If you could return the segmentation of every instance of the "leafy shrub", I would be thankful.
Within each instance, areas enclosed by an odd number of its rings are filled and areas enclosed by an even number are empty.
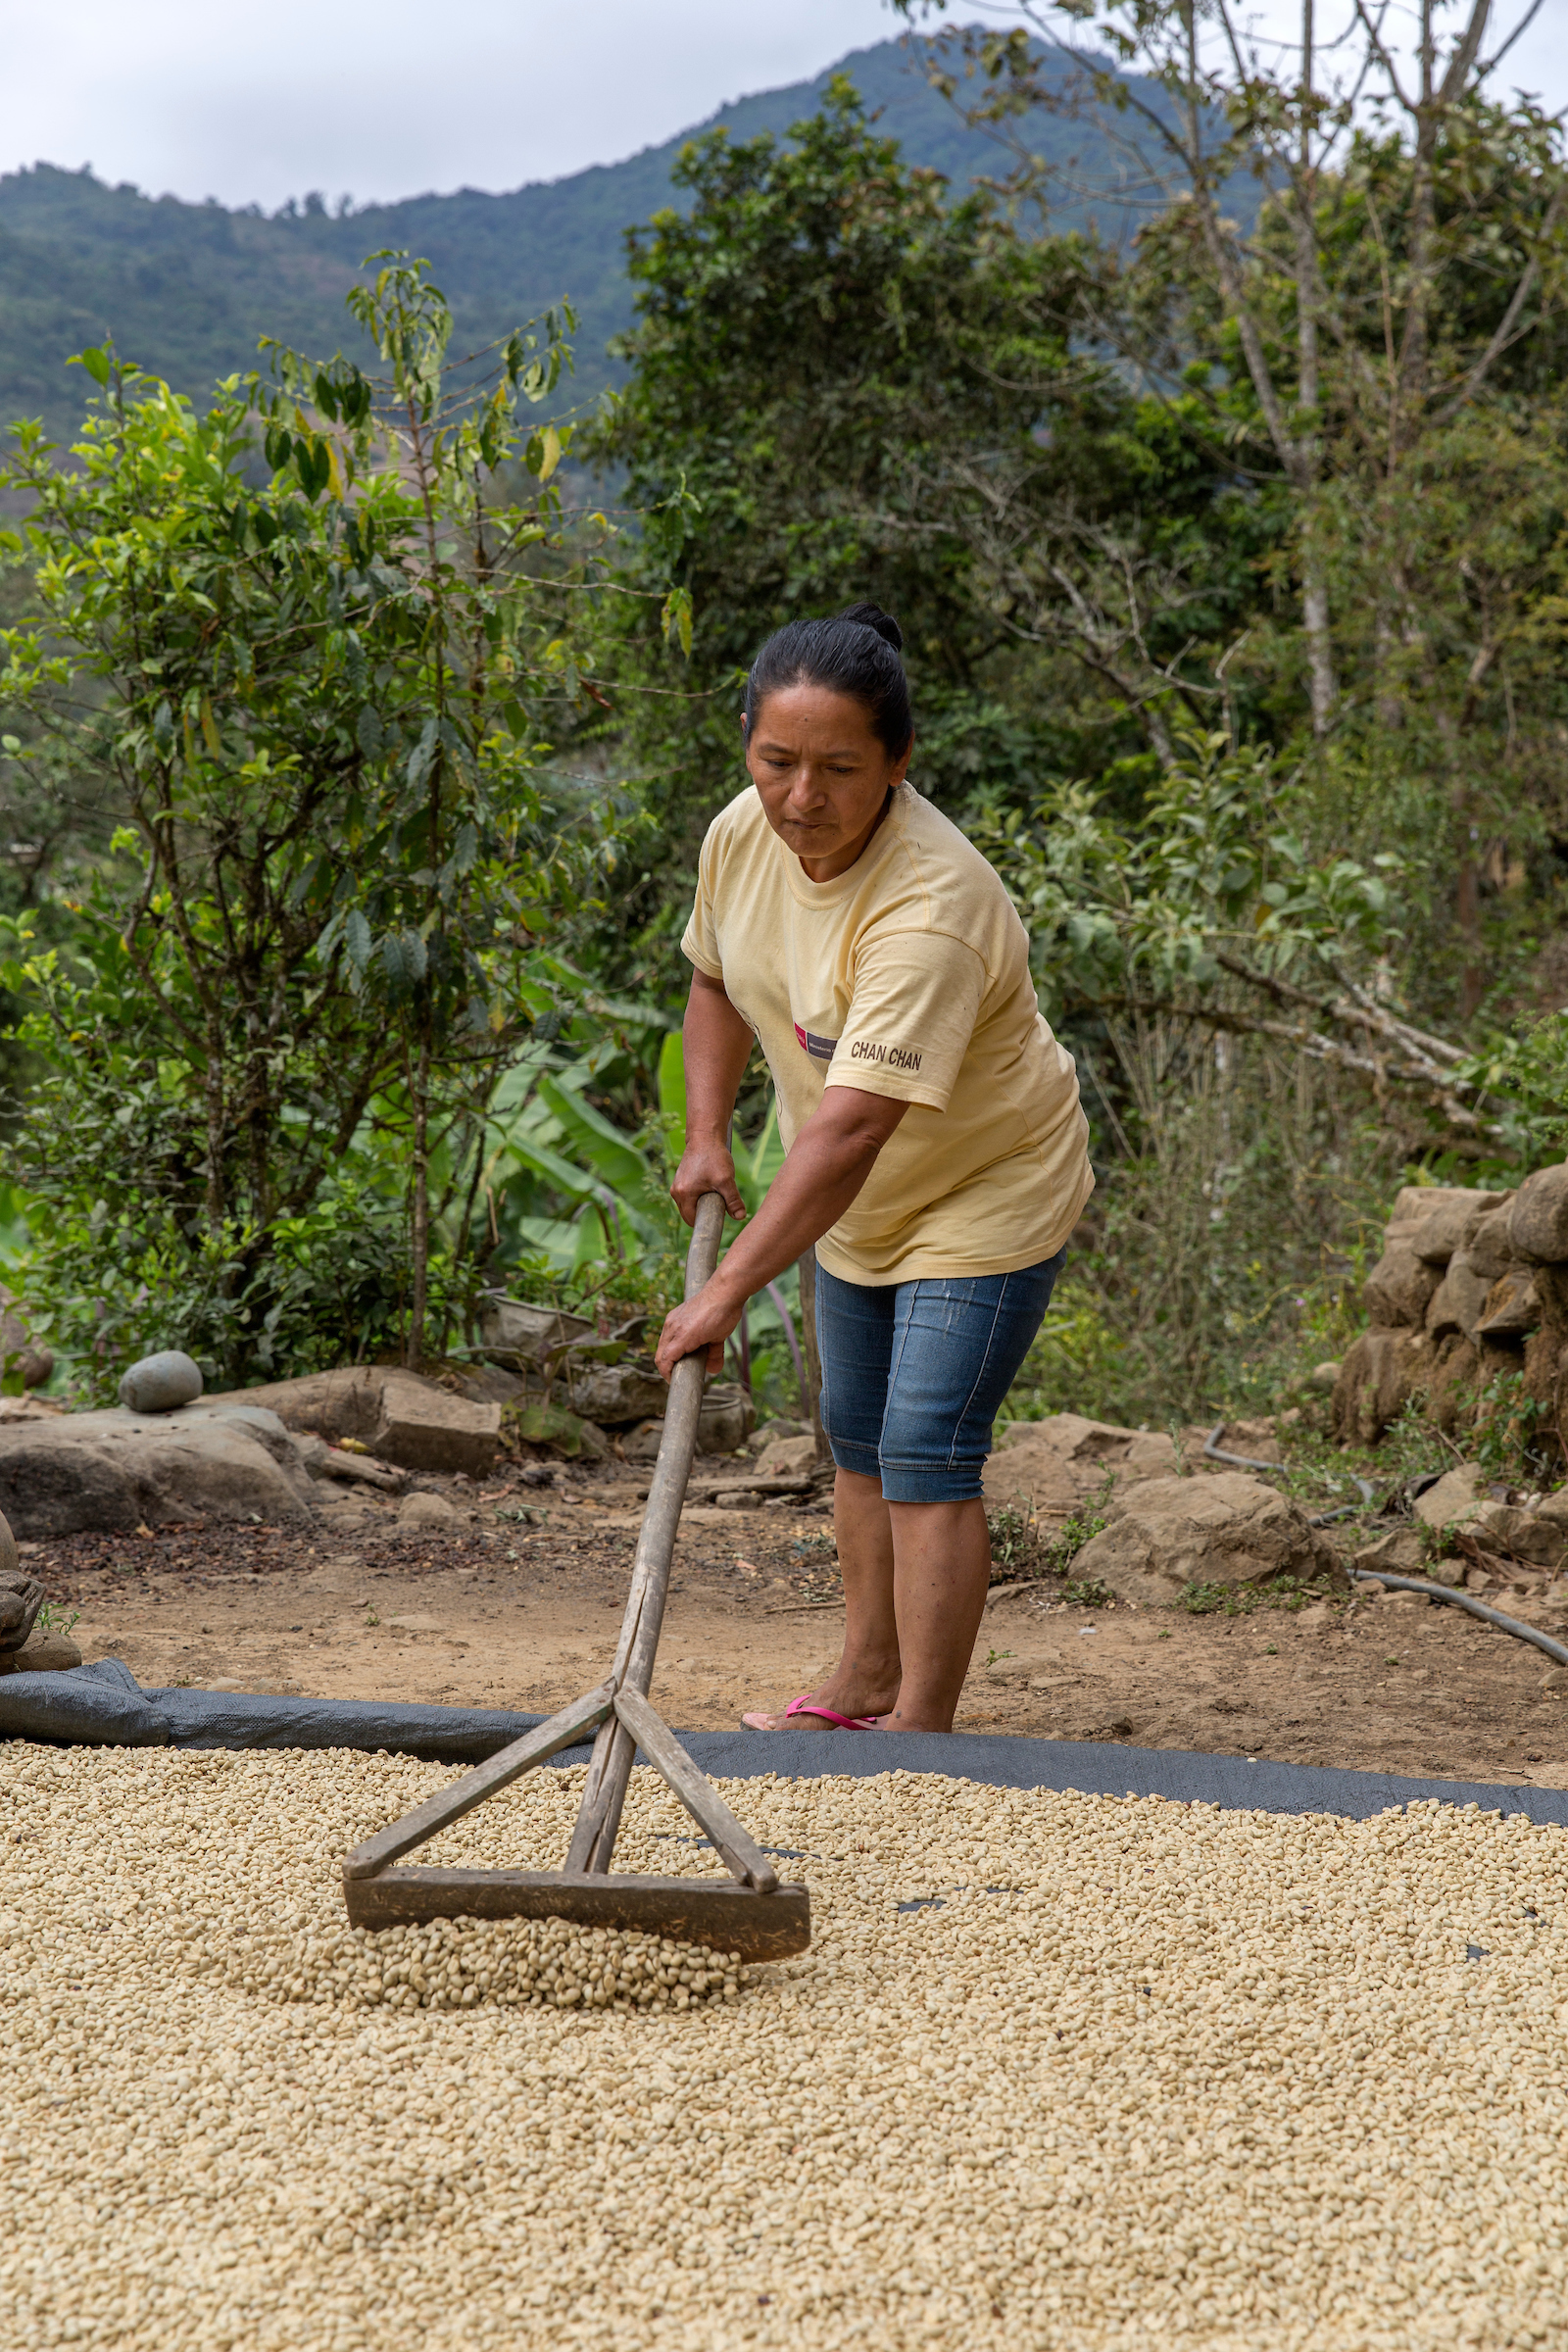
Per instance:
[[[220,1388],[402,1354],[410,1300],[410,1262],[404,1210],[350,1175],[328,1182],[304,1215],[275,1221],[267,1254],[254,1252],[243,1230],[226,1223],[216,1236],[183,1230],[171,1211],[148,1219],[113,1212],[101,1201],[47,1218],[24,1265],[31,1324],[69,1365],[74,1387],[85,1402],[113,1402],[122,1371],[140,1355],[174,1347],[194,1356],[210,1388]],[[431,1333],[464,1335],[473,1314],[478,1277],[473,1267],[433,1252],[430,1267]]]

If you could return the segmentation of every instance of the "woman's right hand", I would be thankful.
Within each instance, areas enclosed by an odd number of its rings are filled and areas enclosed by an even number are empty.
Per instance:
[[[697,1206],[704,1193],[719,1192],[729,1216],[743,1222],[748,1213],[736,1185],[732,1153],[718,1138],[700,1139],[689,1138],[670,1190],[682,1217],[689,1227],[694,1223]]]

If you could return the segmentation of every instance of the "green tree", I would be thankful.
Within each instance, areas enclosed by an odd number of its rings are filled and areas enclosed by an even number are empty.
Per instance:
[[[736,144],[720,131],[690,145],[674,171],[691,208],[662,214],[628,240],[639,325],[620,345],[632,377],[584,445],[603,462],[624,467],[631,504],[663,517],[627,555],[626,581],[671,575],[690,602],[690,667],[646,602],[625,619],[619,674],[651,689],[621,738],[664,831],[663,859],[634,910],[645,919],[677,891],[703,823],[740,782],[736,683],[763,636],[786,620],[870,596],[899,615],[921,707],[921,783],[955,806],[999,775],[1006,784],[1063,757],[1060,708],[1037,710],[1000,691],[1027,638],[1002,571],[984,574],[975,532],[955,528],[954,509],[983,507],[993,479],[1012,468],[1075,479],[1086,508],[1126,466],[1117,434],[1130,413],[1123,386],[1071,345],[1092,259],[1081,244],[1027,245],[983,192],[953,201],[939,174],[907,167],[841,80],[820,113],[789,133]],[[1121,749],[1142,748],[1136,726]]]
[[[354,301],[386,372],[276,354],[273,377],[226,382],[205,416],[105,351],[81,355],[102,393],[69,461],[26,426],[3,483],[32,501],[31,519],[5,544],[34,574],[36,614],[5,633],[0,700],[14,715],[5,753],[55,792],[109,782],[122,817],[114,857],[81,903],[82,944],[74,951],[17,940],[8,977],[31,1004],[23,1035],[50,1063],[28,1104],[23,1172],[41,1199],[89,1219],[105,1257],[171,1268],[200,1261],[236,1315],[214,1348],[238,1377],[264,1322],[278,1231],[302,1219],[373,1124],[402,1152],[412,1273],[406,1346],[415,1362],[425,1348],[432,1134],[467,1129],[476,1169],[486,1090],[518,1042],[559,1019],[564,967],[549,957],[615,846],[592,808],[564,806],[540,777],[541,722],[574,694],[588,656],[559,621],[566,566],[555,475],[567,436],[521,420],[554,388],[567,353],[556,320],[449,368],[450,314],[419,265],[382,255],[379,274]],[[525,496],[507,504],[496,485],[521,464]]]

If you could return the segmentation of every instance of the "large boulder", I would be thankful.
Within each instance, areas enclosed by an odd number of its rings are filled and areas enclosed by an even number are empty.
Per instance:
[[[277,1460],[260,1433],[221,1413],[188,1409],[149,1417],[115,1408],[0,1425],[0,1507],[21,1538],[38,1542],[84,1531],[123,1530],[205,1517],[288,1522],[312,1517],[308,1479],[298,1463]]]
[[[396,1367],[355,1366],[223,1395],[207,1400],[208,1405],[262,1407],[273,1414],[292,1432],[316,1434],[333,1446],[348,1438],[366,1446],[374,1456],[410,1470],[489,1475],[500,1444],[501,1406],[497,1401],[464,1396],[438,1382]]]
[[[1348,1582],[1336,1552],[1295,1504],[1265,1482],[1243,1472],[1225,1472],[1200,1479],[1165,1478],[1133,1484],[1111,1497],[1109,1524],[1077,1553],[1072,1570],[1077,1578],[1103,1582],[1121,1599],[1145,1603],[1171,1602],[1188,1585],[1250,1586],[1282,1576]]]
[[[1519,1187],[1509,1212],[1509,1238],[1514,1257],[1528,1262],[1561,1263],[1568,1260],[1568,1165],[1558,1164],[1532,1173]]]

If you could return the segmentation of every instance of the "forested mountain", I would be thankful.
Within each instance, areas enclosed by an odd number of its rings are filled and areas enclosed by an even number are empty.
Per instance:
[[[330,353],[350,332],[341,298],[367,254],[380,247],[403,247],[429,259],[457,313],[460,339],[487,340],[566,294],[578,308],[577,394],[593,395],[610,377],[606,342],[631,320],[622,233],[671,201],[670,168],[692,131],[619,163],[498,195],[467,188],[332,216],[318,195],[277,217],[158,197],[46,164],[0,177],[0,418],[41,415],[55,432],[70,431],[82,392],[65,366],[70,353],[112,336],[122,353],[198,397],[220,376],[254,364],[258,336],[270,333],[297,347]],[[783,130],[817,108],[834,71],[847,73],[910,163],[939,170],[959,185],[1006,168],[1006,157],[928,84],[927,42],[909,37],[856,52],[814,79],[740,99],[695,128],[726,124],[738,139]],[[1032,123],[1032,145],[1063,164],[1081,152],[1104,163],[1097,135],[1067,122]],[[1125,234],[1134,216],[1115,206],[1100,208],[1102,233]],[[1064,209],[1058,222],[1088,222],[1082,202]]]

